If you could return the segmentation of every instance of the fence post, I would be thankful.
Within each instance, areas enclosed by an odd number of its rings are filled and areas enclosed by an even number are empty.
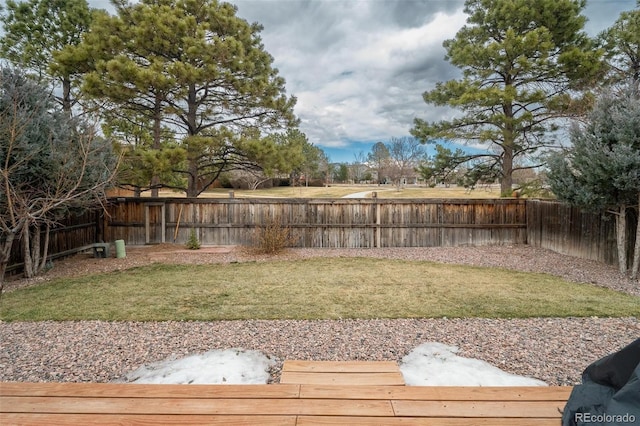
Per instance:
[[[376,194],[374,207],[375,205],[376,223],[374,243],[374,247],[381,248],[381,210],[379,200]]]
[[[144,216],[145,236],[145,244],[150,244],[150,219],[149,214],[150,214],[149,210],[149,206],[146,204],[144,204]]]
[[[166,241],[166,203],[163,203],[161,207],[161,242],[164,244]]]

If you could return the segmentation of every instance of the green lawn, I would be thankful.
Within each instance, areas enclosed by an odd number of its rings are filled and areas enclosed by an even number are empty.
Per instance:
[[[118,272],[57,281],[4,294],[0,302],[0,318],[5,321],[84,320],[160,321],[167,320],[385,318],[440,317],[493,317],[636,316],[640,314],[640,298],[585,284],[570,283],[549,275],[516,272],[499,269],[446,265],[428,262],[385,260],[362,258],[315,258],[302,261],[251,262],[222,265],[189,266],[160,264]]]

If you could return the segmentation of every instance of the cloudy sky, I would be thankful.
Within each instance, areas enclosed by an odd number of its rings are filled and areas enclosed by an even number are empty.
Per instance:
[[[432,107],[423,102],[422,93],[433,88],[437,82],[457,78],[459,71],[444,60],[443,40],[453,38],[466,21],[466,15],[462,12],[463,0],[229,0],[238,7],[238,15],[250,22],[259,22],[264,28],[261,34],[266,49],[274,58],[274,64],[285,79],[288,93],[297,97],[296,115],[301,119],[301,129],[314,144],[324,149],[333,162],[353,162],[356,154],[369,152],[372,144],[378,141],[386,142],[392,137],[408,136],[415,116],[431,121],[448,117],[449,111]],[[592,36],[612,25],[622,11],[634,9],[637,0],[588,0],[584,14],[589,18],[586,29]],[[88,0],[91,6],[112,10],[107,0]]]

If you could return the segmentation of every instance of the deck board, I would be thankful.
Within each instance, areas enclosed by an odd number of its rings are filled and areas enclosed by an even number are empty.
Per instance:
[[[288,360],[284,362],[280,380],[281,384],[305,384],[328,385],[360,385],[405,386],[405,380],[396,362],[388,361],[346,361],[342,362],[328,361],[312,361]]]
[[[82,397],[88,394],[99,397],[115,397],[119,398],[126,397],[134,398],[143,396],[147,398],[175,398],[179,397],[208,399],[216,398],[298,398],[301,386],[289,384],[263,385],[223,385],[217,386],[194,384],[186,386],[180,385],[164,384],[160,386],[151,384],[105,383],[101,384],[83,383],[41,383],[5,382],[0,384],[0,397],[17,396],[55,396]]]
[[[499,386],[467,387],[445,386],[406,386],[402,387],[394,386],[361,386],[345,385],[341,387],[304,384],[300,388],[300,398],[380,399],[407,400],[456,401],[555,401],[565,403],[569,396],[573,387],[563,386],[531,386],[519,387]]]
[[[286,360],[283,365],[283,371],[310,372],[316,372],[327,373],[331,372],[342,373],[361,373],[384,372],[398,372],[399,368],[396,362],[390,361],[316,361],[294,360]]]
[[[118,425],[143,425],[147,426],[171,424],[175,425],[196,426],[218,425],[233,426],[262,425],[267,426],[295,426],[297,422],[297,416],[269,416],[249,415],[227,416],[197,415],[140,415],[118,414],[108,414],[97,416],[90,414],[34,414],[12,413],[8,414],[2,413],[0,417],[1,425],[16,425],[49,426],[53,425],[62,426],[69,426],[88,425],[95,426]]]
[[[161,413],[165,415],[240,415],[248,413],[260,415],[314,415],[318,414],[356,416],[366,415],[371,416],[393,416],[394,412],[390,402],[386,400],[301,399],[291,399],[247,398],[238,399],[218,398],[204,400],[200,398],[146,398],[80,397],[2,397],[2,411],[18,413],[30,413],[34,412],[67,414],[99,414],[120,413],[150,415]]]
[[[384,418],[384,426],[491,426],[560,426],[560,419],[533,419],[521,418],[514,422],[514,418],[431,418],[409,417]],[[297,418],[296,426],[325,426],[330,425],[375,426],[380,426],[380,418],[364,417],[351,417],[347,418],[343,417],[327,416],[301,416]]]
[[[392,404],[396,415],[402,417],[493,417],[499,412],[501,418],[519,418],[523,417],[550,418],[557,418],[565,404],[549,403],[545,401],[430,401],[413,401],[393,400]]]
[[[281,376],[281,382],[289,384],[307,384],[330,385],[372,385],[395,386],[401,386],[405,385],[404,379],[401,373],[350,373],[320,373],[314,372],[310,373],[302,372],[283,372]]]

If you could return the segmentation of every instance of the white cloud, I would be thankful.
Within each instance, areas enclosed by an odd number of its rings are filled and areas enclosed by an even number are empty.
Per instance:
[[[274,56],[276,66],[287,81],[287,90],[298,98],[296,113],[301,119],[301,128],[309,137],[310,141],[324,147],[341,147],[356,141],[389,140],[392,136],[407,135],[414,117],[426,109],[421,94],[429,88],[429,74],[437,70],[444,57],[443,40],[453,36],[466,19],[461,9],[461,2],[430,2],[427,8],[423,2],[320,1],[303,3],[282,1],[255,2],[238,0],[239,15],[264,23],[263,37],[266,49]],[[266,5],[273,6],[281,16],[276,17],[272,9],[265,13]],[[278,7],[284,3],[292,8],[286,11]],[[287,14],[286,22],[281,18]]]

